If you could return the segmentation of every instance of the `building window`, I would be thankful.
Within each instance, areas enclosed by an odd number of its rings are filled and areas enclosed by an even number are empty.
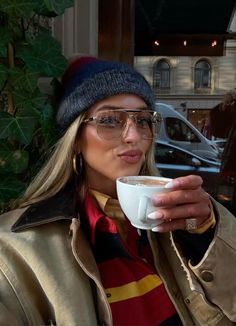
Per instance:
[[[194,77],[194,87],[197,88],[209,88],[211,85],[211,68],[210,64],[206,61],[205,60],[201,60],[197,62],[195,66]]]
[[[164,60],[160,60],[156,65],[154,71],[154,87],[161,89],[166,88],[170,88],[170,65]]]

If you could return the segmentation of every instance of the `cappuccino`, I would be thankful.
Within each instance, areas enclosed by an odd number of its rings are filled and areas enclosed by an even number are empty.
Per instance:
[[[124,176],[126,177],[121,177],[116,180],[117,188],[117,193],[120,204],[123,211],[133,226],[142,229],[151,229],[155,227],[163,221],[157,219],[155,220],[148,218],[148,215],[153,212],[158,210],[159,208],[153,205],[152,200],[153,195],[164,192],[168,192],[170,190],[164,186],[173,179],[153,176]]]
[[[131,185],[138,186],[162,186],[162,187],[166,185],[170,180],[162,180],[161,178],[159,179],[155,177],[150,177],[144,176],[146,177],[140,176],[138,178],[132,177],[124,177],[120,179],[120,181]]]

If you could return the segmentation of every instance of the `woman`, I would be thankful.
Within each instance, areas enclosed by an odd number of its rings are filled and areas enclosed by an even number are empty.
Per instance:
[[[218,183],[218,187],[219,199],[222,195],[222,191],[227,191],[226,196],[229,197],[229,193],[232,192],[231,199],[228,203],[229,209],[234,215],[236,211],[236,159],[235,155],[236,147],[236,90],[231,90],[224,94],[222,103],[219,104],[211,110],[210,114],[213,131],[213,136],[227,139],[224,149],[222,154],[221,161],[220,175]]]
[[[160,118],[154,111],[154,95],[146,80],[137,72],[126,64],[84,57],[75,59],[69,66],[62,80],[62,94],[57,115],[57,123],[62,135],[50,159],[26,191],[19,208],[1,216],[0,241],[0,269],[1,273],[0,294],[0,325],[146,325],[233,325],[236,321],[236,285],[234,268],[236,261],[236,221],[230,213],[207,195],[201,187],[203,181],[197,176],[189,176],[176,179],[169,184],[172,191],[167,194],[157,195],[153,198],[154,205],[163,207],[152,218],[164,221],[151,231],[136,230],[122,213],[117,200],[115,182],[118,176],[156,174],[153,161],[153,141],[158,131]]]
[[[221,171],[226,174],[231,175],[229,174],[236,175],[235,159],[236,139],[236,90],[226,92],[223,99],[223,102],[219,104],[211,110],[210,114],[213,131],[213,135],[216,137],[227,138],[227,142],[224,149],[222,156]],[[224,121],[224,123],[221,122]]]

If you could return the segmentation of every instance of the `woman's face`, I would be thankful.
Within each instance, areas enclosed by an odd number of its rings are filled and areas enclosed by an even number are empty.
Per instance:
[[[89,187],[96,190],[107,194],[113,197],[116,196],[115,183],[116,178],[122,176],[139,174],[143,163],[145,159],[145,155],[151,145],[152,140],[148,139],[143,139],[137,130],[132,119],[128,119],[127,125],[121,137],[114,139],[103,139],[97,134],[96,123],[87,123],[83,125],[79,145],[78,151],[82,154],[84,166],[86,173]],[[116,110],[123,109],[143,109],[148,107],[141,98],[135,95],[127,94],[116,95],[103,100],[92,106],[88,112],[87,118],[94,117],[97,113],[102,111],[108,107]]]

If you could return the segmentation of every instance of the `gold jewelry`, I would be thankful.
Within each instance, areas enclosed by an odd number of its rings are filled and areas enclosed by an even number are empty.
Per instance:
[[[78,154],[74,154],[72,161],[73,169],[76,175],[79,175],[82,170],[82,158],[80,153],[76,153]],[[77,163],[77,159],[78,157],[78,161]],[[78,168],[79,165],[79,170]]]
[[[195,218],[189,218],[185,219],[186,230],[189,231],[191,231],[197,229],[197,219]]]
[[[212,229],[215,225],[216,224],[216,220],[214,212],[212,203],[210,201],[210,207],[211,211],[210,215],[207,220],[206,220],[202,223],[193,231],[191,232],[194,233],[201,234],[203,233],[211,227]]]

